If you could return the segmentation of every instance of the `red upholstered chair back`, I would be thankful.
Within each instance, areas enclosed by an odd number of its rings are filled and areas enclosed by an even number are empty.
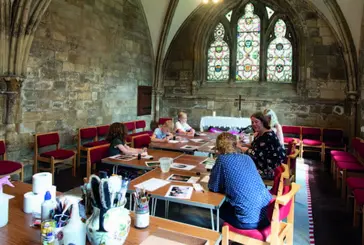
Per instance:
[[[97,128],[95,127],[91,127],[87,128],[82,128],[79,130],[80,134],[80,138],[81,140],[84,139],[92,139],[96,137],[97,135]]]
[[[293,140],[289,142],[287,146],[286,153],[287,156],[292,154],[295,153],[296,146],[297,142],[294,140]]]
[[[302,138],[305,139],[321,140],[321,128],[307,127],[302,127]]]
[[[0,156],[4,155],[6,153],[6,149],[5,142],[4,140],[0,140]]]
[[[147,134],[143,134],[141,135],[140,135],[133,137],[132,146],[135,148],[139,148],[148,147],[151,141],[151,139],[149,135]]]
[[[354,137],[351,142],[351,147],[355,153],[357,151],[361,143],[361,139],[357,137]]]
[[[356,150],[357,155],[359,155],[359,156],[363,161],[364,159],[364,141],[363,143],[362,141],[358,143],[355,152]]]
[[[323,131],[323,140],[324,142],[328,141],[343,142],[344,137],[344,133],[343,130],[339,129],[328,129],[324,128]]]
[[[282,220],[287,218],[289,214],[292,204],[292,199],[285,205],[280,205],[279,208],[279,221],[283,221]],[[273,210],[274,212],[274,207],[276,199],[274,199],[276,198],[272,199],[268,206],[268,214],[267,214],[269,219],[272,220]],[[284,186],[283,189],[282,196],[283,196],[289,193],[291,189],[291,186]]]
[[[129,132],[132,131],[134,132],[136,128],[135,121],[130,121],[132,122],[124,122],[123,124],[125,125]]]
[[[159,118],[158,125],[163,125],[166,121],[171,120],[173,121],[173,119],[168,117],[164,118]]]
[[[299,136],[301,133],[301,127],[297,126],[291,126],[283,125],[282,128],[283,133],[286,135]]]
[[[277,195],[279,187],[279,183],[280,183],[281,176],[284,170],[283,166],[281,166],[277,167],[274,171],[274,178],[273,185],[270,191],[271,194],[273,195]]]
[[[146,121],[144,120],[139,120],[135,122],[135,125],[136,129],[145,129],[146,127]]]
[[[104,125],[102,126],[97,126],[97,133],[98,137],[103,137],[107,136],[107,133],[108,135],[110,125]]]
[[[90,161],[92,164],[96,163],[100,163],[102,159],[108,157],[108,153],[109,145],[110,144],[105,145],[89,148],[90,154]]]
[[[58,132],[54,132],[52,133],[37,135],[37,144],[38,148],[41,148],[47,146],[55,145],[59,144],[60,141]]]

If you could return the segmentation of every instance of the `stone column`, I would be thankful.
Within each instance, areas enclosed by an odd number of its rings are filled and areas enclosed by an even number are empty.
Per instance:
[[[154,91],[155,97],[155,121],[158,121],[160,117],[160,101],[164,93],[164,90],[162,89],[157,89]]]

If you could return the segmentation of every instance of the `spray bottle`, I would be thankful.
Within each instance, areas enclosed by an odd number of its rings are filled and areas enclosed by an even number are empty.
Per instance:
[[[4,193],[3,192],[3,185],[7,185],[13,187],[15,186],[9,181],[10,176],[6,176],[0,179],[0,222],[0,228],[6,225],[7,225],[8,221],[9,211],[9,199],[13,198],[15,196],[8,195]]]
[[[86,244],[86,224],[82,222],[81,218],[79,214],[79,203],[82,199],[74,196],[68,196],[66,197],[72,208],[72,210],[70,219],[68,224],[64,227],[63,232],[63,238],[64,244],[67,244],[82,245]]]

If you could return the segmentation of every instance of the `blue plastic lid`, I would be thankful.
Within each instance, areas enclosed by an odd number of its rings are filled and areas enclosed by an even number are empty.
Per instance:
[[[49,191],[47,191],[45,195],[44,200],[51,200],[51,195]]]

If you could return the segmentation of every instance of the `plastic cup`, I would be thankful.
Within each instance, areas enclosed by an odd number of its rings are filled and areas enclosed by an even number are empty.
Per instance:
[[[173,159],[171,158],[163,157],[159,159],[160,163],[160,167],[162,172],[165,173],[169,172],[171,165],[173,161]]]

